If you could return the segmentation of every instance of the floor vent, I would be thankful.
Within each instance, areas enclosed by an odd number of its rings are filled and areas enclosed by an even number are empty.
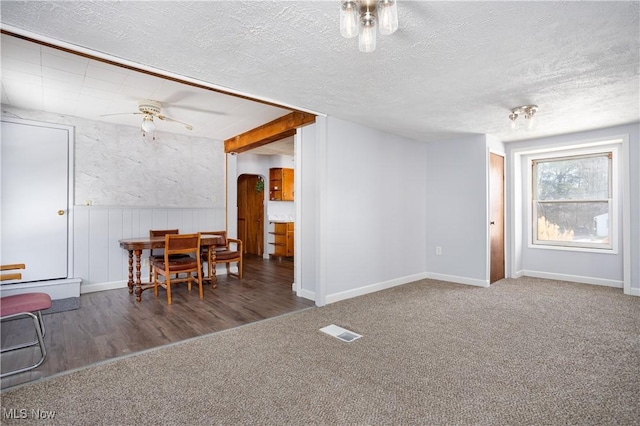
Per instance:
[[[351,342],[363,336],[338,326],[332,324],[322,328],[319,330],[329,335],[337,338],[345,342]]]

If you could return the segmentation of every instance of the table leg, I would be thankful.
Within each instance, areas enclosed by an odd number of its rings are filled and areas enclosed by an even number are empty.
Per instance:
[[[214,247],[212,246],[209,251],[209,260],[210,276],[211,282],[213,289],[217,288],[216,264],[216,257]]]
[[[128,285],[129,294],[133,294],[133,283],[134,285],[133,278],[133,252],[132,250],[128,250],[128,281],[127,285]]]
[[[135,292],[137,302],[141,302],[142,289],[141,284],[141,256],[142,250],[136,248],[135,252],[136,268],[136,283],[135,281],[136,288]]]

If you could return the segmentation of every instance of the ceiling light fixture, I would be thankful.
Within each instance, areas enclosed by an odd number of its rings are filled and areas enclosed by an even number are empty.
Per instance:
[[[342,36],[346,38],[352,38],[359,35],[359,50],[362,52],[373,52],[376,48],[376,27],[378,27],[381,34],[388,35],[396,31],[398,27],[397,0],[342,0],[340,12],[340,31]]]
[[[156,127],[152,116],[148,114],[144,114],[143,120],[141,126],[142,131],[146,133],[150,133],[154,131]]]
[[[511,121],[511,128],[514,129],[516,128],[517,124],[516,120],[522,115],[528,122],[528,129],[532,128],[534,122],[533,119],[534,116],[538,110],[538,105],[524,105],[512,109],[508,117]]]

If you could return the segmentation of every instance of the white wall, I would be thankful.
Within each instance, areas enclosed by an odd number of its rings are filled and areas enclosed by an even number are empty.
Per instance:
[[[318,301],[320,295],[317,291],[317,285],[319,281],[319,253],[321,239],[319,229],[319,190],[320,180],[318,156],[316,152],[319,148],[318,138],[322,139],[326,125],[325,117],[317,117],[316,123],[302,128],[296,136],[296,156],[298,160],[298,167],[296,171],[296,187],[301,188],[297,193],[296,200],[297,205],[295,242],[296,246],[296,255],[295,259],[297,292],[299,296]]]
[[[326,168],[326,173],[319,171],[321,191],[319,195],[322,229],[323,242],[320,246],[326,263],[319,265],[323,270],[324,300],[327,303],[423,278],[426,268],[424,252],[426,231],[424,198],[427,178],[424,161],[426,144],[329,117],[326,126],[326,152],[315,152],[320,156],[326,156],[326,161],[319,165]]]
[[[457,139],[426,144],[426,212],[424,219],[426,226],[426,269],[429,277],[449,281],[482,286],[488,286],[487,256],[488,244],[487,231],[488,227],[487,150],[487,143],[485,135],[476,135]],[[436,247],[441,247],[442,255],[436,255]]]
[[[545,277],[612,286],[622,286],[624,276],[623,271],[628,268],[629,282],[626,293],[640,295],[640,166],[639,125],[635,124],[546,138],[511,143],[507,145],[512,172],[515,176],[511,192],[515,194],[514,200],[515,216],[520,218],[513,227],[515,231],[514,239],[522,249],[514,255],[517,268],[513,270],[515,276],[519,274]],[[544,147],[572,146],[577,143],[611,139],[620,136],[628,136],[628,152],[620,151],[623,168],[626,172],[627,180],[621,183],[621,192],[628,195],[629,199],[623,201],[623,208],[627,205],[629,215],[627,226],[619,227],[619,254],[609,254],[585,252],[532,249],[528,247],[528,222],[525,214],[528,208],[526,191],[527,179],[524,174],[528,167],[521,153]],[[619,222],[623,221],[624,211],[622,208],[618,216]]]

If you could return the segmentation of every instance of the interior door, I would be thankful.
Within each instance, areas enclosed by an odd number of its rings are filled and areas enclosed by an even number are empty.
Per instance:
[[[1,264],[24,263],[26,268],[22,273],[22,282],[68,278],[68,187],[69,130],[38,125],[2,121],[0,145],[1,159]]]
[[[243,174],[238,179],[237,187],[238,195],[238,237],[243,242],[244,252],[250,254],[262,256],[264,251],[264,180],[261,176]]]
[[[490,254],[490,284],[506,277],[505,276],[504,237],[504,157],[491,153],[490,156]]]

